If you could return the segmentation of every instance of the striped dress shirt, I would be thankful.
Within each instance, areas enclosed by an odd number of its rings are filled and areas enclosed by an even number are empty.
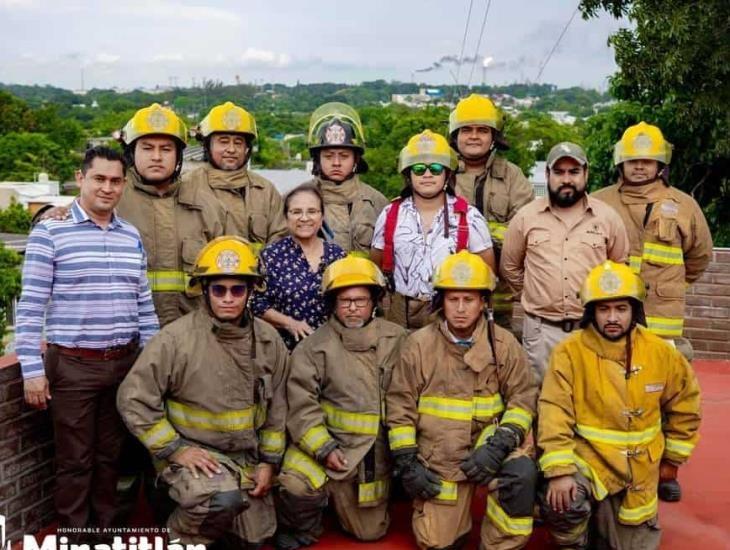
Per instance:
[[[18,306],[16,328],[16,349],[24,379],[45,375],[40,347],[45,322],[47,343],[73,348],[103,349],[127,344],[137,337],[142,345],[159,329],[146,274],[146,256],[137,228],[115,215],[105,230],[90,219],[77,200],[72,204],[70,217],[62,221],[42,220],[31,232],[26,249],[22,281],[22,292]]]

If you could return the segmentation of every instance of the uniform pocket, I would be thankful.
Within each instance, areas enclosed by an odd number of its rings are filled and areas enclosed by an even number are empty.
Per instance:
[[[249,224],[248,231],[250,240],[255,242],[266,243],[268,235],[268,221],[266,215],[259,213],[252,213],[249,215],[248,226]]]
[[[527,247],[532,248],[536,247],[543,243],[550,241],[550,232],[546,230],[533,230],[528,233],[527,240]]]
[[[683,282],[658,282],[655,286],[655,292],[657,296],[670,300],[679,300],[684,296],[685,290],[685,286]]]
[[[659,218],[657,230],[657,236],[660,241],[668,243],[676,242],[678,223],[676,219],[664,216]]]
[[[206,243],[204,240],[193,237],[184,237],[181,246],[181,257],[185,271],[190,274],[196,261],[198,255]]]
[[[664,438],[665,437],[661,436],[656,438],[648,445],[647,450],[648,456],[651,463],[655,463],[660,460],[663,455],[665,446]]]
[[[256,382],[256,394],[257,400],[254,424],[255,429],[259,429],[266,421],[270,402],[273,397],[273,384],[272,377],[269,373],[258,378]]]
[[[486,210],[495,217],[496,217],[498,221],[503,222],[507,221],[507,218],[509,206],[509,198],[501,194],[495,193],[489,195],[488,202]]]
[[[606,250],[606,238],[604,235],[598,234],[587,233],[580,236],[580,240],[581,244],[585,245],[595,250]]]

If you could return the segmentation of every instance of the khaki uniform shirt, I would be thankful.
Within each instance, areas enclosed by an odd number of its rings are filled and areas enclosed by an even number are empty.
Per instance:
[[[540,197],[521,209],[510,222],[504,241],[500,266],[500,272],[515,292],[522,292],[521,304],[527,313],[554,321],[581,318],[583,310],[577,295],[591,268],[609,259],[623,264],[628,258],[629,242],[622,220],[610,206],[590,196],[586,196],[582,204],[583,211],[573,226],[569,228],[552,208],[548,197]]]
[[[147,255],[148,265],[148,277],[156,311],[162,328],[200,305],[202,299],[186,297],[185,291],[188,278],[192,272],[198,253],[211,240],[225,234],[229,229],[227,212],[208,187],[194,182],[175,182],[164,196],[159,196],[153,186],[143,184],[134,168],[127,173],[127,182],[122,196],[116,208],[118,214],[138,229]]]

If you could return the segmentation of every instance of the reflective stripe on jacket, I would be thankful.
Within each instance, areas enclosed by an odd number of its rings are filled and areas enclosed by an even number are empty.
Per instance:
[[[155,458],[165,460],[180,447],[187,445],[199,445],[227,454],[245,453],[254,459],[274,463],[280,463],[284,451],[286,406],[285,383],[288,370],[288,352],[275,329],[263,321],[255,319],[242,328],[220,323],[211,317],[204,307],[187,315],[166,327],[147,344],[120,387],[117,398],[118,409],[129,430],[145,445]],[[255,358],[251,352],[251,333],[255,335]]]
[[[691,367],[678,351],[642,326],[637,326],[632,332],[632,372],[629,380],[625,378],[625,340],[610,343],[591,327],[572,334],[555,348],[543,385],[538,407],[538,445],[541,451],[540,465],[547,478],[580,472],[591,481],[596,499],[628,489],[619,513],[619,521],[628,524],[642,523],[655,515],[660,462],[662,458],[678,463],[686,461],[697,442],[700,419],[700,398],[699,387]]]
[[[497,367],[488,341],[486,322],[481,318],[475,332],[475,344],[468,350],[452,342],[445,333],[443,317],[410,335],[404,345],[387,396],[387,417],[391,450],[415,447],[431,469],[447,482],[458,482],[466,479],[459,465],[476,446],[482,444],[499,423],[511,423],[529,433],[535,412],[538,388],[521,347],[512,335],[500,327],[495,326]],[[442,488],[448,491],[452,486],[446,482]]]
[[[327,478],[342,479],[349,478],[354,470],[358,470],[360,502],[376,502],[384,496],[390,469],[384,423],[384,406],[385,392],[403,340],[407,333],[402,327],[376,317],[363,328],[345,328],[334,316],[296,347],[292,355],[292,367],[287,386],[289,408],[287,428],[292,441],[285,457],[284,468],[296,471],[305,477],[314,489],[323,485]],[[348,471],[340,472],[326,470],[313,459],[323,447],[334,441],[343,453],[349,466]],[[374,446],[374,461],[368,474],[361,464],[365,456]]]

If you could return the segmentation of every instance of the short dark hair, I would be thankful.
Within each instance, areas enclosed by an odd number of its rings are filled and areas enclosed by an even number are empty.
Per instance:
[[[126,169],[127,167],[121,153],[111,148],[104,146],[97,146],[87,149],[85,152],[81,168],[82,174],[86,174],[96,158],[100,158],[114,162],[119,162],[122,164],[123,172],[126,176]]]
[[[289,205],[292,199],[297,195],[303,193],[310,193],[316,196],[320,205],[320,209],[324,214],[324,202],[322,194],[318,186],[313,183],[304,183],[294,188],[285,195],[283,203],[283,212],[285,217],[287,216],[289,209]]]

